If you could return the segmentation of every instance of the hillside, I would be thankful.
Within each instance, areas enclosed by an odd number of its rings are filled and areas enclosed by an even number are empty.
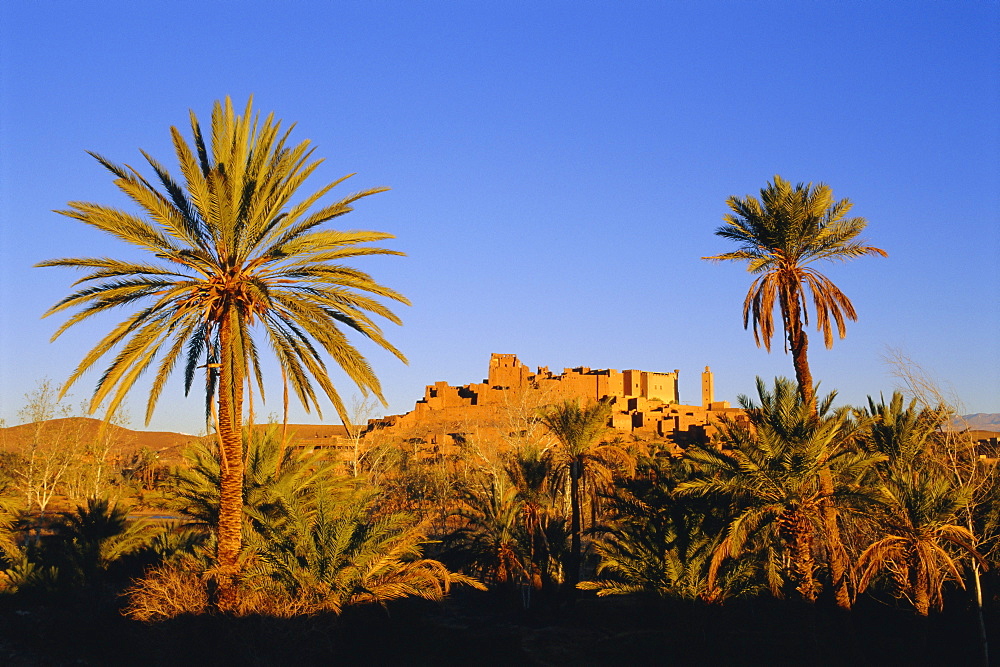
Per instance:
[[[96,419],[80,417],[70,417],[34,423],[23,424],[0,429],[0,449],[12,451],[21,450],[33,439],[37,438],[42,447],[63,445],[67,443],[84,444],[97,438],[102,421]],[[157,453],[162,463],[175,463],[180,461],[183,448],[198,437],[185,434],[172,432],[138,431],[114,425],[107,425],[106,435],[110,440],[111,448],[127,459],[134,453],[146,448]]]
[[[37,438],[42,447],[57,446],[68,442],[84,444],[96,438],[102,421],[96,419],[79,417],[71,417],[36,423],[23,424],[0,429],[0,450],[15,451],[23,449],[33,438]],[[127,460],[135,453],[145,448],[157,453],[162,464],[176,464],[181,462],[183,449],[190,443],[203,437],[173,432],[145,431],[133,430],[109,424],[106,434],[111,440],[111,449]],[[298,444],[323,445],[337,442],[346,436],[346,429],[341,425],[311,425],[289,424],[287,428],[290,438]],[[257,428],[266,428],[262,424]]]
[[[996,413],[976,413],[974,414],[964,415],[960,418],[962,423],[960,428],[966,428],[974,430],[1000,432],[1000,414]]]

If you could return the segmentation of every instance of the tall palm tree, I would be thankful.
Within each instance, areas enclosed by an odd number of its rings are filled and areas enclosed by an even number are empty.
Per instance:
[[[72,202],[63,213],[150,253],[150,262],[104,258],[58,258],[38,264],[90,270],[76,284],[82,287],[53,306],[45,315],[78,309],[53,335],[98,314],[120,307],[138,306],[87,354],[62,388],[64,392],[101,359],[111,359],[99,379],[90,403],[91,412],[105,402],[112,413],[145,372],[155,369],[146,410],[147,424],[169,375],[183,359],[186,392],[190,390],[198,369],[206,369],[206,412],[214,412],[222,462],[217,555],[221,598],[227,596],[241,546],[244,398],[255,383],[264,398],[258,339],[262,337],[275,354],[285,377],[306,409],[321,411],[316,385],[346,420],[344,405],[328,374],[324,352],[365,392],[383,398],[378,380],[362,354],[348,341],[342,327],[355,330],[404,361],[403,355],[385,339],[373,316],[401,322],[379,299],[408,303],[405,297],[342,262],[362,255],[402,253],[362,244],[393,238],[389,234],[370,231],[337,231],[320,226],[352,210],[352,203],[386,188],[365,189],[322,207],[317,203],[346,176],[304,197],[300,186],[320,166],[308,141],[291,146],[288,131],[272,114],[261,120],[249,100],[242,116],[235,113],[230,98],[212,107],[211,135],[207,140],[193,111],[190,117],[193,147],[174,126],[171,133],[183,180],[178,183],[157,160],[142,152],[156,176],[152,183],[129,165],[119,166],[96,154],[91,154],[115,176],[115,185],[139,207],[138,215],[94,203]]]
[[[814,305],[817,330],[822,331],[826,348],[832,348],[834,323],[841,339],[846,335],[846,320],[856,321],[857,314],[849,298],[828,278],[810,265],[819,261],[844,261],[865,255],[888,256],[884,250],[868,245],[858,237],[868,224],[862,217],[846,218],[853,205],[848,199],[834,201],[831,187],[823,183],[794,185],[775,174],[773,181],[760,191],[762,198],[730,196],[726,202],[733,212],[724,216],[726,224],[716,230],[716,235],[735,241],[739,250],[703,258],[712,261],[745,261],[749,272],[758,276],[751,285],[744,302],[743,312],[744,328],[752,327],[756,343],[769,351],[774,332],[774,309],[778,306],[785,336],[785,350],[791,352],[798,386],[806,404],[816,408],[814,384],[808,361],[808,337],[804,328],[809,324],[808,292]],[[838,555],[831,562],[838,606],[850,607],[846,576],[847,568],[840,541],[836,508],[824,500],[823,514],[827,532]],[[832,481],[827,470],[822,477],[824,495],[829,498],[832,493]]]
[[[555,437],[560,445],[554,452],[557,464],[568,474],[570,489],[570,519],[571,549],[566,575],[566,583],[571,592],[579,581],[582,556],[582,486],[588,477],[599,483],[609,484],[616,470],[634,468],[634,458],[623,448],[614,444],[602,443],[602,437],[607,433],[611,408],[610,403],[603,401],[581,405],[579,401],[572,399],[540,411],[540,421]]]
[[[825,184],[791,184],[775,174],[774,180],[761,190],[761,198],[730,196],[726,202],[733,212],[723,217],[726,223],[714,233],[738,243],[739,250],[703,258],[712,261],[745,261],[749,272],[757,276],[751,285],[744,302],[743,315],[745,328],[752,327],[756,343],[769,351],[774,333],[774,309],[778,306],[785,335],[785,350],[791,352],[798,385],[807,403],[815,404],[814,386],[807,358],[808,340],[805,328],[809,323],[808,295],[813,302],[817,330],[822,332],[826,348],[832,348],[834,324],[841,339],[846,335],[845,320],[856,321],[857,315],[849,298],[828,278],[810,265],[818,261],[844,261],[865,255],[888,256],[884,250],[868,245],[858,237],[868,223],[861,217],[846,218],[853,205],[847,198],[834,202],[831,188]]]

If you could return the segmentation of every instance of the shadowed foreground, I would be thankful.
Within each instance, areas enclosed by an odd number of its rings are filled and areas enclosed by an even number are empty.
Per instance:
[[[465,590],[441,604],[405,599],[384,609],[372,606],[348,609],[342,616],[325,615],[287,619],[256,617],[188,616],[148,626],[119,616],[115,601],[71,600],[44,606],[30,606],[8,599],[1,600],[0,662],[12,665],[166,665],[189,664],[293,665],[330,664],[356,660],[371,664],[498,664],[548,665],[581,664],[977,664],[977,643],[971,616],[957,611],[924,619],[869,601],[844,619],[828,608],[761,600],[721,607],[675,603],[649,603],[633,597],[599,599],[585,595],[574,608],[543,612],[517,611],[494,595]],[[989,631],[994,642],[999,634],[995,621]]]

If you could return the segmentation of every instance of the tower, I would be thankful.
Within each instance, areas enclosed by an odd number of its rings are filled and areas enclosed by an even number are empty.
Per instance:
[[[706,366],[704,371],[702,374],[702,407],[709,409],[714,401],[714,377],[709,366]]]
[[[527,379],[528,369],[520,362],[515,354],[501,354],[493,353],[491,356],[487,381],[489,387],[518,390],[522,389]]]

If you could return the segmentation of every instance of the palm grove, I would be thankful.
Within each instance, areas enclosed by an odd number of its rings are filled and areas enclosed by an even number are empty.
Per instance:
[[[777,176],[755,197],[732,197],[720,235],[738,248],[706,259],[744,262],[754,278],[743,305],[743,323],[768,351],[777,332],[791,356],[796,380],[757,381],[755,398],[740,396],[744,417],[720,422],[716,438],[674,455],[666,443],[628,439],[607,427],[610,405],[569,402],[511,410],[511,438],[499,444],[467,440],[460,456],[420,460],[405,448],[371,438],[349,474],[322,454],[303,454],[288,445],[281,429],[251,429],[254,401],[264,402],[263,355],[277,359],[286,413],[290,392],[310,411],[328,399],[345,424],[351,419],[328,373],[331,359],[364,394],[382,398],[379,379],[346,334],[357,334],[405,361],[383,334],[380,321],[401,323],[386,302],[408,303],[405,297],[345,262],[368,255],[401,253],[372,245],[392,237],[375,231],[338,231],[326,225],[383,188],[364,190],[328,204],[322,199],[345,178],[303,195],[303,184],[319,165],[307,141],[295,144],[273,115],[261,119],[248,103],[241,116],[227,99],[213,107],[209,137],[191,114],[192,143],[171,128],[181,180],[144,152],[154,179],[94,154],[139,212],[74,201],[62,213],[144,250],[149,261],[84,258],[53,259],[39,266],[84,269],[76,289],[47,313],[73,312],[53,336],[97,314],[124,309],[131,312],[88,352],[63,388],[64,392],[95,366],[101,370],[88,408],[112,414],[145,374],[153,376],[146,409],[147,423],[172,372],[181,366],[186,391],[204,389],[207,422],[217,437],[193,447],[167,484],[173,505],[193,520],[182,527],[132,526],[112,502],[92,497],[50,539],[51,544],[90,544],[85,554],[42,548],[17,532],[28,520],[11,509],[3,543],[6,592],[75,584],[119,558],[142,558],[147,567],[133,580],[130,613],[147,620],[207,609],[292,615],[405,596],[441,597],[453,583],[492,588],[525,605],[571,598],[580,589],[606,594],[641,594],[722,604],[728,599],[770,596],[848,607],[871,593],[926,615],[962,588],[981,610],[984,572],[997,561],[996,477],[970,442],[944,428],[955,415],[924,392],[873,399],[863,407],[835,406],[835,393],[819,397],[809,366],[807,329],[814,323],[828,348],[857,316],[851,302],[815,264],[887,254],[859,239],[867,223],[825,185],[791,184]],[[81,538],[82,525],[101,519],[106,527],[100,537]]]

